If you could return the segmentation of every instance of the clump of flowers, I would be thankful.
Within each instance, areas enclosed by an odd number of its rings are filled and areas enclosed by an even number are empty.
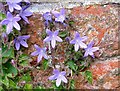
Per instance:
[[[92,40],[90,43],[86,44],[88,37],[86,36],[81,37],[79,33],[79,32],[76,31],[74,35],[74,39],[71,38],[70,31],[64,30],[66,31],[64,31],[58,27],[55,26],[57,22],[57,24],[65,25],[68,22],[64,22],[66,21],[66,11],[63,7],[60,11],[61,12],[56,11],[48,12],[44,13],[43,16],[45,23],[46,36],[45,37],[43,40],[44,45],[41,47],[36,44],[34,44],[35,51],[33,52],[31,52],[31,56],[38,56],[37,59],[37,67],[43,58],[47,60],[46,63],[44,63],[45,66],[48,65],[53,68],[53,75],[48,78],[50,80],[55,80],[56,82],[56,86],[59,87],[62,83],[62,82],[67,84],[68,82],[69,81],[67,76],[68,76],[67,72],[65,68],[69,69],[71,70],[71,74],[72,76],[72,71],[75,71],[83,69],[77,65],[79,64],[75,64],[73,55],[75,55],[76,59],[78,58],[84,59],[89,56],[90,56],[93,58],[95,58],[94,53],[95,52],[99,50],[99,47],[93,47],[94,43]],[[24,74],[23,70],[17,70],[20,68],[26,66],[24,67],[29,67],[25,60],[27,60],[30,58],[22,53],[22,50],[20,50],[21,46],[28,48],[27,40],[30,38],[30,35],[22,35],[21,30],[22,32],[22,29],[19,23],[21,23],[19,21],[23,20],[29,24],[30,24],[28,17],[32,16],[32,12],[31,12],[27,10],[28,6],[25,5],[25,6],[21,4],[22,2],[21,3],[22,0],[6,0],[8,5],[9,11],[7,11],[7,17],[2,20],[1,23],[1,24],[6,26],[2,32],[2,37],[4,41],[2,44],[2,51],[3,56],[2,58],[4,61],[3,65],[9,65],[8,68],[9,66],[12,70],[10,73],[10,74],[5,75],[4,80],[14,77],[19,75],[16,71],[23,72]],[[71,53],[71,59],[67,58],[66,57],[66,62],[61,62],[57,63],[57,65],[60,65],[60,67],[56,67],[56,64],[52,64],[53,57],[54,59],[56,55],[52,54],[53,53],[50,54],[47,52],[48,50],[54,52],[57,50],[57,45],[61,45],[63,42],[67,42],[66,45],[68,49],[72,49],[69,51],[65,51],[64,49],[65,54],[63,55],[67,55],[67,53]],[[24,0],[26,3],[30,3],[30,1],[28,0]],[[14,12],[14,10],[18,10],[18,13]],[[84,54],[84,56],[82,56],[81,58],[80,54]],[[51,24],[55,25],[53,26],[55,27],[51,27]],[[69,46],[70,45],[73,47],[68,48]],[[10,81],[12,83],[15,81],[11,81],[11,78]],[[58,49],[62,48],[62,46],[58,48]],[[9,42],[5,44],[4,42]],[[14,51],[18,51],[16,52],[14,54]],[[12,47],[15,46],[15,49]],[[4,85],[7,85],[4,83],[3,81]],[[82,61],[81,64],[83,64]],[[6,70],[6,69],[7,68],[3,69]],[[27,77],[26,75],[25,79]],[[24,81],[23,81],[23,82],[27,83]],[[20,31],[15,31],[18,30]],[[8,44],[10,45],[5,45]],[[28,87],[30,86],[25,86]],[[10,39],[9,37],[10,35]]]

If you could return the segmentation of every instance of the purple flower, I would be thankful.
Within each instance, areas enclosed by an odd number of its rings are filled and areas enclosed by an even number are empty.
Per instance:
[[[58,36],[59,30],[57,30],[54,32],[53,32],[48,29],[46,29],[46,33],[50,36],[48,36],[42,41],[46,42],[50,42],[51,41],[52,48],[55,48],[56,42],[56,41],[61,42],[62,42],[62,39]]]
[[[61,9],[60,12],[54,11],[52,12],[56,18],[55,19],[56,22],[59,22],[64,23],[65,17],[65,9]]]
[[[56,80],[56,86],[59,87],[61,83],[62,82],[67,83],[67,79],[65,78],[66,72],[65,71],[59,72],[60,71],[56,69],[56,71],[54,68],[53,74],[55,74],[51,76],[47,79],[52,80]]]
[[[45,20],[45,25],[48,25],[49,20],[51,23],[52,21],[52,16],[50,12],[47,12],[43,14],[43,16]]]
[[[9,11],[12,12],[15,10],[13,9],[20,10],[22,9],[20,5],[17,3],[19,3],[23,0],[6,0],[7,3],[9,7]]]
[[[94,59],[94,53],[92,53],[96,51],[100,49],[97,47],[91,47],[95,44],[94,43],[92,40],[88,45],[86,49],[85,47],[85,52],[84,57],[87,57],[89,55],[93,57]]]
[[[8,37],[6,33],[4,32],[3,32],[1,37],[2,37],[4,42],[7,42],[8,41]]]
[[[24,6],[20,12],[20,14],[19,14],[22,19],[24,19],[29,25],[29,22],[27,18],[27,17],[32,15],[32,12],[26,10],[26,8],[29,8],[27,7],[29,6],[25,7]]]
[[[37,56],[38,54],[37,63],[39,63],[42,59],[43,56],[45,59],[48,59],[48,57],[46,53],[46,48],[41,48],[37,45],[35,44],[34,46],[36,50],[36,51],[31,53],[32,56]]]
[[[14,42],[16,50],[19,50],[20,49],[20,45],[25,46],[23,47],[28,47],[28,43],[27,45],[26,40],[30,38],[30,35],[25,35],[23,36],[18,36],[18,37],[14,39]]]
[[[3,25],[7,25],[7,29],[6,33],[8,34],[12,31],[13,27],[17,29],[18,30],[20,30],[20,25],[16,22],[21,20],[21,18],[20,17],[16,15],[14,18],[13,15],[9,12],[7,12],[7,18],[2,21],[1,24]]]
[[[78,32],[76,32],[75,37],[74,39],[70,41],[70,44],[76,44],[74,45],[75,51],[78,51],[79,47],[83,48],[87,48],[87,45],[84,43],[82,42],[84,41],[88,38],[86,36],[82,37],[81,38]]]

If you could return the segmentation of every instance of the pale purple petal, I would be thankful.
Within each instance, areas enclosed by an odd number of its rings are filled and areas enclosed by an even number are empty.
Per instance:
[[[88,38],[89,37],[85,36],[81,38],[81,41],[84,41],[88,39]]]
[[[28,0],[23,0],[27,3],[30,3],[30,1]]]
[[[13,7],[17,10],[21,10],[22,8],[17,4],[13,4]]]
[[[92,41],[88,44],[88,48],[92,47],[94,45],[94,41]]]
[[[23,0],[14,0],[14,3],[19,3]]]
[[[22,46],[27,47],[28,47],[28,45],[25,41],[21,40],[20,43]]]
[[[70,44],[75,44],[76,42],[76,40],[74,39],[70,41]]]
[[[43,57],[46,59],[48,59],[48,55],[47,57],[46,53],[43,53]]]
[[[57,75],[53,75],[48,78],[49,80],[53,80],[57,79]]]
[[[16,50],[19,50],[20,48],[20,43],[18,42],[15,43]]]
[[[52,12],[56,18],[57,17],[60,15],[58,11],[52,11]]]
[[[50,37],[46,37],[43,41],[46,42],[48,42],[52,39]]]
[[[79,44],[81,48],[87,48],[87,45],[81,41],[79,41]]]
[[[56,42],[55,38],[54,40],[53,38],[51,41],[52,48],[55,48]]]
[[[7,12],[7,18],[8,20],[12,20],[13,19],[13,15],[9,12]]]
[[[37,63],[39,63],[42,59],[42,55],[40,53],[38,56]]]
[[[17,30],[20,30],[20,25],[15,21],[14,20],[13,25]]]
[[[63,71],[59,74],[65,75],[66,73],[67,72]]]
[[[9,8],[10,12],[13,12],[14,10],[13,6],[9,4]]]
[[[28,18],[24,16],[21,16],[23,19],[24,20],[29,24]]]
[[[9,20],[5,19],[2,21],[1,20],[1,24],[4,25],[8,24],[9,22]]]
[[[59,87],[61,83],[61,79],[58,78],[56,81],[56,86]]]
[[[65,13],[65,9],[64,8],[60,10],[60,14],[64,15]]]
[[[22,15],[25,16],[31,16],[33,13],[29,11],[25,11],[27,10],[23,11]]]
[[[76,43],[74,46],[76,53],[78,51],[79,47],[80,46]]]
[[[25,35],[21,36],[21,38],[25,40],[30,38],[30,35]]]
[[[61,80],[65,83],[67,83],[67,79],[63,76],[61,76]]]
[[[80,36],[78,32],[75,33],[75,38],[79,38]]]
[[[14,21],[20,21],[22,19],[20,17],[16,16],[15,16],[13,20]]]
[[[35,49],[37,50],[41,50],[41,49],[38,45],[34,44]]]
[[[60,73],[59,70],[55,69],[53,70],[53,74],[59,74]]]
[[[55,37],[58,42],[62,42],[63,40],[58,36]]]
[[[57,36],[59,32],[59,30],[57,30],[54,32],[54,36],[55,34]]]
[[[88,52],[87,51],[84,53],[84,57],[87,57],[88,56]]]
[[[37,51],[33,52],[32,51],[31,56],[36,56],[40,53]]]
[[[92,50],[90,51],[94,52],[100,49],[98,47],[94,47],[90,49]]]
[[[10,23],[8,23],[7,27],[6,31],[7,29],[6,33],[8,34],[12,31],[13,27],[13,25],[11,21]]]
[[[53,34],[51,33],[53,32],[48,29],[46,29],[46,33],[49,35]]]

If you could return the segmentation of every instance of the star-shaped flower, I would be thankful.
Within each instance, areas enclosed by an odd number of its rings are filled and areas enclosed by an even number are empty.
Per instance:
[[[86,49],[85,47],[85,52],[84,57],[87,57],[89,55],[93,57],[94,59],[94,52],[100,49],[98,48],[100,47],[91,47],[95,44],[94,43],[92,40],[88,45]]]
[[[18,37],[14,39],[14,42],[16,50],[19,50],[20,49],[20,45],[25,46],[23,47],[28,47],[28,43],[27,45],[26,41],[29,37],[30,39],[30,35],[25,35],[21,36],[18,36]]]
[[[71,43],[69,44],[76,44],[74,45],[75,51],[78,51],[79,47],[82,48],[87,48],[87,45],[84,43],[82,42],[88,39],[87,38],[86,36],[82,37],[81,38],[78,32],[75,33],[75,38],[69,42]]]
[[[56,80],[56,86],[59,87],[61,83],[62,82],[67,83],[67,81],[66,76],[65,78],[66,72],[65,71],[59,72],[59,70],[55,69],[54,68],[53,73],[55,75],[50,76],[49,79],[50,80]]]
[[[17,22],[21,20],[22,19],[18,16],[16,15],[14,18],[13,15],[9,12],[7,12],[7,18],[2,21],[1,24],[3,25],[7,25],[7,28],[6,33],[8,34],[12,31],[13,27],[17,29],[18,30],[20,30],[20,26]]]
[[[32,15],[32,12],[25,10],[29,7],[27,6],[28,7],[23,7],[21,11],[20,10],[20,14],[19,14],[22,19],[23,19],[29,24],[28,18],[26,18]]]
[[[46,53],[46,48],[41,48],[37,45],[35,44],[34,46],[36,50],[36,51],[31,53],[32,56],[37,56],[38,54],[37,63],[39,63],[42,59],[43,56],[45,59],[48,59],[48,57]]]
[[[62,42],[62,39],[58,36],[59,32],[59,30],[57,30],[53,32],[48,29],[46,29],[46,33],[50,36],[48,36],[42,41],[46,42],[50,42],[51,41],[52,48],[55,48],[56,42],[56,41],[61,42]]]
[[[15,10],[13,9],[20,10],[22,9],[20,5],[17,3],[19,3],[23,0],[6,0],[7,3],[9,7],[9,11],[12,12]]]
[[[55,17],[55,21],[58,22],[64,23],[65,19],[66,19],[65,16],[65,9],[64,8],[59,11],[61,12],[53,11],[51,12],[53,13]]]
[[[52,22],[52,14],[49,12],[47,12],[43,14],[43,16],[45,20],[45,26],[46,24],[47,26],[49,21]]]

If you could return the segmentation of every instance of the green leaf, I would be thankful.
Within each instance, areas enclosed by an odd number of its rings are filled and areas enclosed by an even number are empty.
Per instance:
[[[29,89],[30,90],[31,89],[32,91],[33,85],[31,84],[25,84],[24,89]]]
[[[67,64],[70,68],[71,69],[74,71],[77,71],[78,67],[73,61],[68,61]]]
[[[75,87],[75,82],[72,78],[72,80],[70,80],[70,89],[74,89]]]
[[[43,67],[45,71],[48,67],[48,60],[44,60],[43,63]]]
[[[69,25],[71,26],[75,23],[72,19],[72,21],[69,21]]]
[[[23,54],[19,56],[19,64],[22,66],[28,66],[28,64],[29,56],[25,54]]]
[[[7,87],[9,87],[9,81],[7,77],[8,76],[3,76],[2,81],[3,84]]]
[[[9,77],[15,77],[16,76],[18,72],[16,68],[9,62],[8,62],[4,64],[3,65],[3,73],[7,75]]]
[[[14,49],[11,47],[9,50],[8,47],[4,46],[2,49],[2,57],[5,58],[10,58],[8,59],[13,58],[14,58]]]
[[[63,38],[67,37],[68,33],[67,31],[63,31],[59,33],[59,36]]]
[[[18,88],[16,83],[14,83],[14,81],[10,79],[9,78],[9,82],[10,88],[14,89],[12,88]]]
[[[6,18],[6,15],[0,12],[0,21]]]
[[[88,70],[83,73],[85,76],[87,80],[91,85],[93,80],[92,73],[92,72]]]
[[[29,82],[32,80],[30,74],[28,73],[24,74],[20,79],[20,81],[24,81]]]

